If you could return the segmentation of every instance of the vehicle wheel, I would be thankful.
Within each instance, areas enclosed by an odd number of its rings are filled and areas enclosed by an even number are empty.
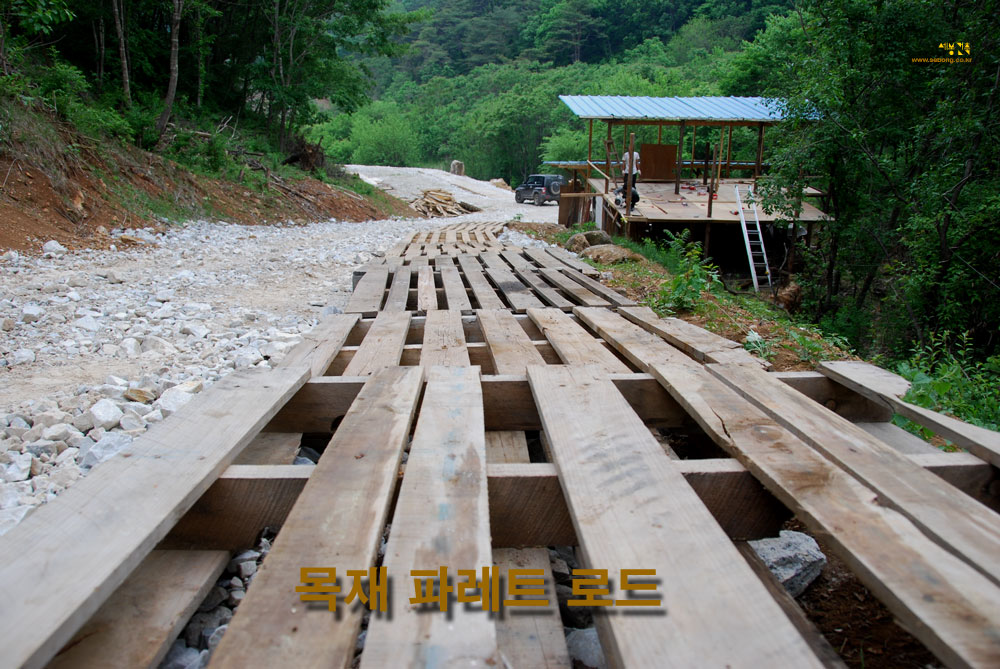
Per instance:
[[[522,192],[516,190],[515,195],[515,201],[518,203],[522,203],[524,202],[524,198]]]
[[[542,206],[545,201],[544,195],[540,192],[535,191],[533,198],[533,201],[536,206]]]
[[[553,181],[550,185],[550,190],[553,196],[559,196],[561,189],[561,184],[557,181]]]

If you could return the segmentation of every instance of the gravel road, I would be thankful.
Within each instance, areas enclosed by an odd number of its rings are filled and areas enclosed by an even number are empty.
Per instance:
[[[193,222],[158,233],[149,229],[117,231],[117,250],[68,252],[54,243],[43,256],[24,256],[11,251],[0,255],[0,535],[19,521],[31,508],[46,501],[207,386],[234,369],[268,366],[282,357],[324,314],[342,309],[350,295],[352,270],[414,231],[462,221],[556,220],[557,206],[516,205],[512,193],[486,183],[436,170],[354,166],[350,167],[402,199],[412,199],[428,188],[442,188],[483,210],[463,217],[440,219],[403,219],[350,223],[329,221],[300,226],[245,226],[223,223]]]

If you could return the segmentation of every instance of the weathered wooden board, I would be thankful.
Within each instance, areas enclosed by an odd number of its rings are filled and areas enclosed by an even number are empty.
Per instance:
[[[350,362],[344,370],[343,376],[367,376],[387,367],[399,364],[406,338],[411,316],[410,312],[380,312]]]
[[[262,371],[231,373],[116,455],[51,502],[37,509],[0,539],[0,589],[4,594],[0,607],[0,643],[5,661],[14,666],[40,666],[53,657],[127,577],[308,377],[308,368],[294,367]]]
[[[580,319],[642,371],[648,371],[649,365],[658,362],[668,362],[693,365],[697,364],[677,349],[660,338],[607,309],[575,307],[574,312]]]
[[[521,431],[488,431],[486,435],[486,455],[488,463],[526,463],[530,461],[525,433]]]
[[[1000,434],[906,402],[899,398],[909,390],[909,382],[895,374],[864,362],[850,361],[837,361],[820,363],[820,371],[871,399],[886,404],[894,411],[918,423],[1000,468]]]
[[[1000,662],[1000,588],[965,561],[935,543],[896,510],[884,505],[876,494],[750,404],[705,370],[676,365],[655,365],[652,372],[715,442],[727,450],[813,530],[823,536],[868,588],[943,662],[957,666],[992,666]]]
[[[724,366],[710,363],[708,370],[788,430],[877,492],[882,503],[895,508],[941,545],[964,559],[993,581],[1000,581],[1000,516],[918,465],[891,447],[879,441],[860,428],[823,407],[804,404],[797,392],[765,372],[742,365]]]
[[[464,334],[460,312],[448,310],[435,310],[427,313],[424,329],[423,344],[420,354],[420,364],[425,367],[438,366],[469,366],[470,362]]]
[[[466,282],[469,286],[478,304],[478,309],[497,310],[503,310],[507,307],[497,296],[495,290],[483,273],[483,267],[476,258],[468,255],[460,255],[457,259],[463,271]]]
[[[388,269],[380,267],[366,272],[356,285],[350,300],[344,310],[348,314],[357,313],[367,317],[376,315],[382,304],[389,275]]]
[[[428,570],[437,575],[441,566],[457,577],[457,570],[470,569],[476,573],[492,564],[482,395],[477,367],[454,368],[434,367],[427,372],[426,388],[397,503],[383,563],[394,576],[389,585],[389,600],[393,608],[392,617],[374,615],[369,622],[362,667],[450,666],[491,666],[499,661],[495,627],[486,612],[473,605],[471,609],[459,605],[449,606],[447,614],[432,606],[430,611],[410,601],[416,595],[411,570]],[[447,602],[446,582],[440,583]]]
[[[550,366],[528,368],[528,377],[548,437],[586,566],[618,576],[622,569],[654,569],[665,615],[596,614],[602,646],[614,666],[821,666],[815,656],[672,463],[601,369],[593,367]]]
[[[447,304],[447,309],[452,310],[466,312],[470,312],[472,307],[460,274],[457,268],[444,266],[440,270],[440,274],[445,292],[445,297]]]
[[[156,667],[166,655],[170,646],[211,588],[231,557],[227,551],[174,551],[154,550],[145,559],[48,665],[49,669],[98,669],[146,667]]]
[[[530,569],[543,571],[545,595],[525,597],[525,599],[548,599],[548,605],[543,607],[505,608],[496,623],[498,647],[506,667],[529,667],[539,669],[569,669],[573,666],[568,649],[558,606],[547,548],[506,548],[493,551],[494,562],[505,576],[510,569]]]
[[[542,365],[546,364],[534,344],[512,314],[505,311],[481,311],[477,311],[477,318],[490,353],[496,374],[523,374],[526,367],[532,365]]]
[[[627,373],[631,371],[625,364],[561,310],[551,309],[529,309],[527,313],[556,351],[563,362],[568,365],[596,365],[608,373]]]
[[[388,312],[393,312],[406,311],[409,299],[412,270],[411,266],[403,266],[395,269],[390,286],[388,295],[381,311]]]
[[[373,565],[396,482],[397,473],[422,386],[422,368],[389,368],[371,377],[360,392],[311,475],[254,582],[212,658],[213,667],[346,666],[352,658],[362,616],[361,611],[338,602],[336,613],[325,604],[301,601],[296,589],[301,583],[301,568],[336,568],[339,575],[346,576],[346,570],[363,570]]]
[[[567,277],[561,270],[548,268],[544,269],[540,269],[538,273],[562,291],[569,295],[574,301],[583,306],[606,307],[610,306],[610,302]]]
[[[360,318],[359,314],[336,314],[324,318],[309,332],[304,335],[303,341],[290,350],[276,366],[281,367],[309,366],[312,376],[322,376],[330,366]]]

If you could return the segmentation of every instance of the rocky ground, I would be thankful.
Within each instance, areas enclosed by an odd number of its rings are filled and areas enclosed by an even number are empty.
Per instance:
[[[511,193],[482,182],[438,171],[372,167],[382,181],[400,180],[410,188],[445,188],[464,199],[474,189],[479,213],[448,219],[397,219],[351,223],[329,221],[307,225],[250,226],[222,223],[193,222],[156,233],[152,228],[111,230],[111,249],[69,250],[51,240],[42,256],[9,251],[0,255],[0,534],[16,524],[34,507],[46,501],[143,432],[149,424],[162,420],[190,397],[234,369],[270,366],[325,314],[343,308],[350,295],[352,270],[417,229],[463,221],[504,221],[527,214],[555,216],[556,207],[534,208],[515,204]]]

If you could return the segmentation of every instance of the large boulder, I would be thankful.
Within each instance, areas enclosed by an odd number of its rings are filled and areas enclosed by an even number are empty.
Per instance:
[[[591,246],[582,251],[581,255],[594,261],[601,264],[613,264],[637,260],[641,260],[642,256],[626,248],[612,244],[599,244],[601,245]]]
[[[566,244],[566,248],[574,253],[578,253],[589,247],[590,245],[584,233],[578,233],[569,238]]]
[[[612,243],[612,239],[609,234],[601,230],[591,230],[583,233],[589,245],[593,246]]]

